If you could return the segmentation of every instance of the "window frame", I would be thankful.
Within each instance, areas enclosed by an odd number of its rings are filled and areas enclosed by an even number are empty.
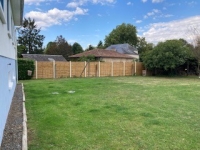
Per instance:
[[[5,1],[4,0],[0,0],[0,19],[3,24],[7,23],[6,22],[4,11],[5,7]]]
[[[0,0],[0,3],[3,10],[4,10],[4,0]]]

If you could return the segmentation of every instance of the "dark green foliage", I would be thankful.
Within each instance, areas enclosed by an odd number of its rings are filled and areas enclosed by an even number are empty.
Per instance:
[[[95,61],[95,56],[93,55],[89,55],[87,56],[83,56],[79,58],[79,61]]]
[[[97,46],[97,48],[102,49],[104,48],[103,42],[101,41],[100,40]]]
[[[140,61],[143,62],[143,58],[145,54],[146,53],[151,50],[153,49],[153,44],[151,43],[147,43],[144,37],[138,37],[138,41],[137,46],[138,52],[140,57],[139,58]]]
[[[189,59],[190,55],[189,49],[182,40],[166,40],[168,41],[158,43],[158,45],[154,47],[154,49],[146,53],[143,59],[144,64],[146,68],[150,70],[154,70],[156,75],[158,70],[165,74],[175,74],[177,67],[184,64]]]
[[[84,52],[83,51],[83,49],[79,43],[75,42],[72,46],[72,49],[73,55],[76,54]]]
[[[35,25],[35,19],[31,20],[31,18],[25,19],[27,18],[24,18],[22,27],[19,29],[18,34],[19,34],[18,41],[19,46],[20,44],[18,51],[18,56],[21,56],[21,54],[27,54],[25,53],[34,54],[39,54],[43,53],[43,49],[42,47],[43,45],[44,35],[40,35],[40,29],[37,28],[37,25]]]
[[[68,56],[69,56],[73,54],[71,45],[69,44],[68,43],[62,35],[58,36],[57,36],[56,40],[54,42],[50,42],[48,43],[46,48],[45,53],[51,55],[61,55],[67,60],[68,60]]]
[[[35,68],[34,61],[25,59],[18,59],[18,79],[21,80],[25,80],[30,79],[34,76],[33,75]],[[29,76],[28,74],[28,70],[32,71],[32,74]]]
[[[137,38],[137,32],[136,27],[130,24],[126,24],[124,23],[116,27],[116,29],[113,29],[111,33],[109,35],[105,37],[105,47],[107,47],[113,44],[121,44],[128,43],[128,44],[136,46],[137,44],[138,39]]]
[[[95,49],[95,47],[91,45],[88,45],[90,46],[86,49],[84,50],[87,51]]]

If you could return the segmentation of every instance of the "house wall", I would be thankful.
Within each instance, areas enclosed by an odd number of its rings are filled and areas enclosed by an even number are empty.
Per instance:
[[[10,0],[2,0],[4,1],[0,1],[0,143],[1,145],[3,134],[3,133],[11,103],[14,92],[15,91],[17,74],[16,75],[17,70],[16,59],[17,54],[16,49],[17,51],[16,44],[16,39],[14,26],[14,22],[13,20],[11,7]]]
[[[133,59],[119,58],[101,58],[101,61],[108,62],[133,62]]]
[[[139,59],[139,55],[128,55],[134,58]]]

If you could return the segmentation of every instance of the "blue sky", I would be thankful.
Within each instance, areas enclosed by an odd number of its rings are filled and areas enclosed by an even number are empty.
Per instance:
[[[41,34],[45,35],[44,46],[49,42],[55,40],[57,36],[61,35],[71,44],[78,42],[84,49],[90,45],[96,46],[100,40],[104,41],[106,35],[108,35],[117,25],[121,25],[123,23],[129,23],[137,27],[138,36],[145,37],[147,41],[155,44],[160,41],[164,41],[168,39],[172,39],[185,38],[187,41],[192,42],[195,35],[200,33],[200,0],[25,0],[24,13],[24,17],[30,17],[35,19],[37,26],[41,28]]]

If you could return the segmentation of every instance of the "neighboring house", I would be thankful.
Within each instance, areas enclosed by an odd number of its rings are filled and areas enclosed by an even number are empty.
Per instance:
[[[133,57],[130,56],[125,54],[122,54],[112,50],[109,51],[104,49],[96,49],[92,50],[86,51],[85,52],[70,56],[68,57],[72,60],[80,60],[78,59],[82,57],[86,56],[84,57],[90,56],[94,56],[96,61],[113,62],[131,62],[133,61]]]
[[[6,123],[7,118],[12,100],[14,93],[17,81],[17,46],[15,28],[14,26],[18,26],[22,25],[24,0],[0,0],[0,146],[2,141],[4,128]]]
[[[114,44],[116,45],[112,45],[106,48],[106,50],[114,50],[118,52],[119,53],[130,55],[132,57],[136,59],[139,59],[138,50],[134,47],[128,44]]]
[[[30,60],[39,61],[53,61],[51,60],[58,61],[66,61],[66,59],[61,55],[52,55],[38,54],[22,54],[23,58],[32,59]]]

